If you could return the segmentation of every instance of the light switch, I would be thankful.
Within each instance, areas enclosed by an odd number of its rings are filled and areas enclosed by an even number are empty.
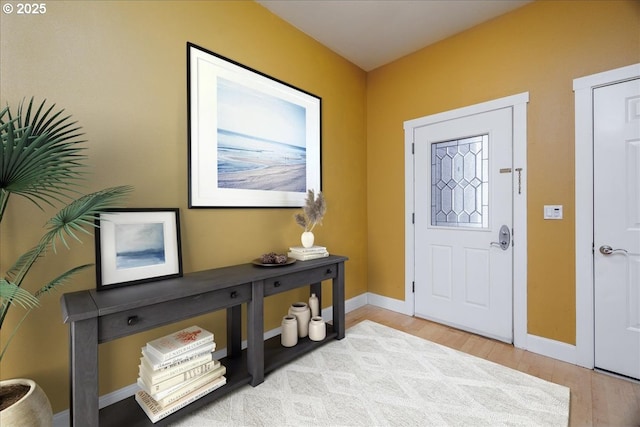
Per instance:
[[[563,218],[563,206],[561,205],[544,205],[544,219],[555,220],[559,220]]]

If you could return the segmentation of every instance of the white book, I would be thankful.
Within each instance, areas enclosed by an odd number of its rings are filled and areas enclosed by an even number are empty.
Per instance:
[[[290,257],[300,261],[304,261],[321,258],[330,256],[328,252],[320,253],[318,253],[302,254],[294,252],[289,252],[287,257]]]
[[[214,351],[216,346],[215,343],[208,343],[198,347],[197,347],[187,352],[168,360],[163,361],[159,359],[154,355],[148,352],[146,347],[143,347],[141,351],[146,363],[154,370],[156,370],[173,367],[185,362],[186,361],[196,357],[201,356]]]
[[[199,380],[203,376],[199,376],[188,380],[188,381],[181,383],[162,391],[155,392],[143,382],[139,376],[137,382],[138,386],[149,395],[156,400],[160,400],[178,391],[182,388],[187,386],[194,382]],[[227,372],[225,366],[221,366],[205,374],[211,378],[215,378],[222,375]]]
[[[139,371],[139,377],[147,386],[149,390],[155,393],[171,388],[179,384],[183,384],[191,380],[201,376],[219,367],[221,362],[215,361],[210,361],[203,364],[201,364],[162,381],[154,381],[148,378],[143,371]]]
[[[173,333],[148,342],[146,346],[147,352],[151,354],[161,361],[165,361],[209,342],[213,342],[214,338],[213,333],[194,325]]]
[[[208,353],[201,356],[195,357],[173,367],[164,368],[157,370],[152,369],[144,357],[140,357],[140,363],[138,366],[138,374],[146,380],[148,384],[156,384],[163,381],[199,366],[211,362],[216,362],[213,359],[213,353]]]
[[[215,390],[226,383],[226,377],[220,377],[220,378],[212,381],[202,386],[175,402],[165,406],[160,406],[156,401],[143,391],[136,392],[135,399],[152,422],[154,423],[168,416],[189,404]]]
[[[227,371],[224,371],[221,376],[216,373],[212,373],[211,375],[206,375],[182,388],[170,395],[156,401],[160,406],[164,407],[168,405],[181,399],[204,385],[214,381],[223,381],[222,384],[226,384],[226,379],[224,375]]]
[[[315,246],[315,245],[308,248],[306,248],[302,246],[296,246],[290,247],[290,251],[292,252],[296,252],[304,254],[315,253],[322,253],[327,252],[327,248],[323,246]]]

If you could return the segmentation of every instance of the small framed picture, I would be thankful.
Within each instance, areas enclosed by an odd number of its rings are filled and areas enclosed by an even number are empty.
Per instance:
[[[156,209],[112,209],[100,215],[96,222],[97,227],[95,232],[97,291],[118,287],[132,285],[182,276],[182,264],[179,219],[179,208]]]

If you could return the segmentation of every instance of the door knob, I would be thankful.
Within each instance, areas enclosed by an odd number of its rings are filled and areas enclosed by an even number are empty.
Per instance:
[[[506,225],[504,225],[500,228],[499,233],[499,237],[498,242],[491,242],[490,245],[499,247],[503,250],[507,250],[509,248],[511,239],[510,240],[511,235],[509,227]]]
[[[601,245],[599,249],[600,253],[604,255],[609,255],[615,252],[621,252],[628,255],[628,251],[624,249],[615,249],[608,245]]]

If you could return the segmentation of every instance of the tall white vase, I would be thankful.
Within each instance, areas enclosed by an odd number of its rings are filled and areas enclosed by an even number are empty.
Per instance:
[[[307,337],[308,333],[309,324],[311,316],[310,310],[307,303],[301,302],[296,302],[291,305],[287,314],[295,316],[297,320],[298,336],[300,338]]]
[[[301,242],[303,247],[308,248],[313,246],[314,244],[314,235],[311,231],[306,231],[302,233],[301,238]]]
[[[287,347],[292,347],[296,345],[298,341],[298,333],[297,320],[294,315],[288,315],[284,316],[281,324],[281,342],[282,346]]]
[[[311,311],[311,317],[315,317],[320,315],[319,305],[319,301],[318,298],[315,293],[312,293],[309,299],[309,307]]]

